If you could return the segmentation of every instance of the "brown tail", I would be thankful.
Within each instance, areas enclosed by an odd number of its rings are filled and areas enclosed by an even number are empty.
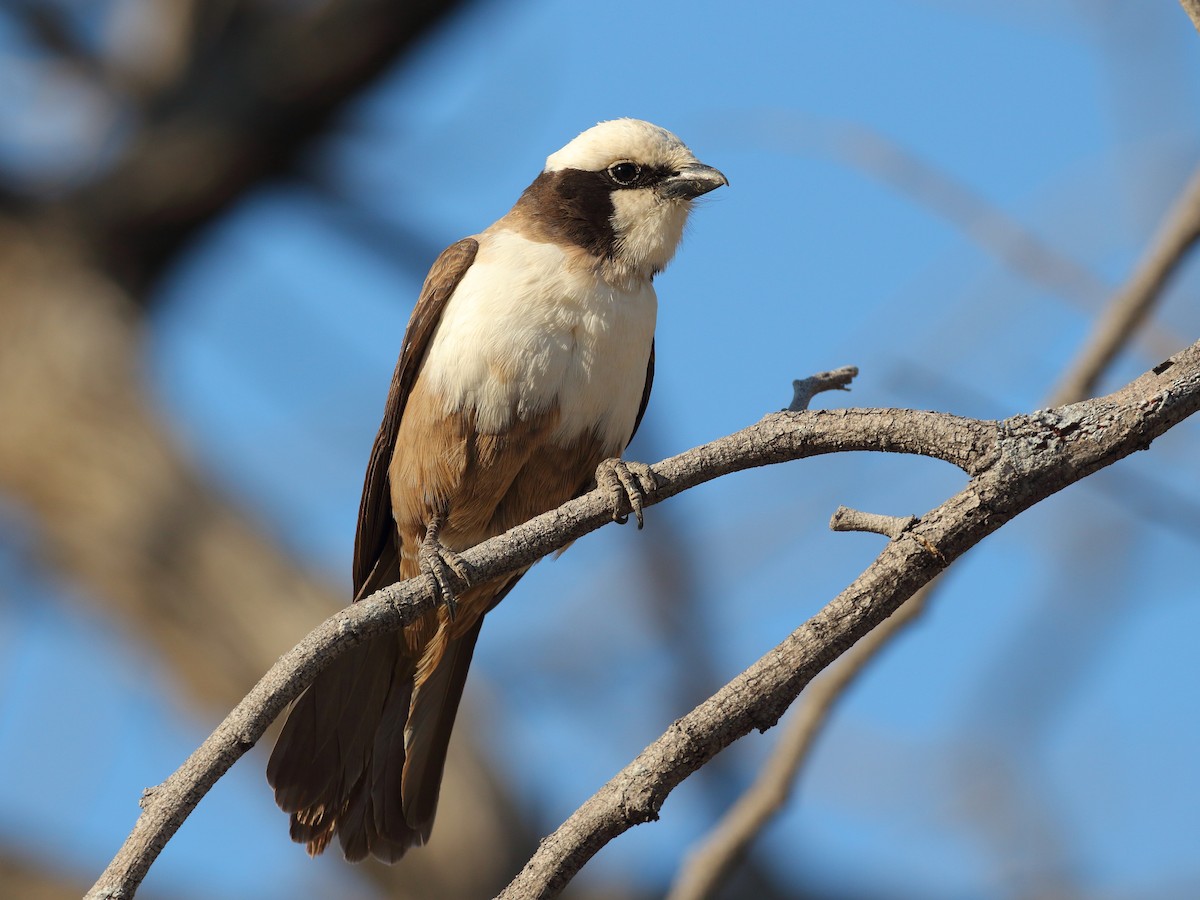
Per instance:
[[[450,736],[483,616],[465,634],[448,642],[444,656],[425,681],[414,690],[415,661],[398,633],[379,636],[346,654],[321,673],[292,710],[268,763],[267,776],[280,807],[291,814],[291,836],[315,855],[323,852],[336,832],[347,860],[356,861],[371,855],[391,863],[399,859],[409,847],[426,843],[431,831]]]

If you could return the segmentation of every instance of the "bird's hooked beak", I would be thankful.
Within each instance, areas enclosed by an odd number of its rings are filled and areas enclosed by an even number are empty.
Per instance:
[[[659,192],[664,198],[673,199],[692,200],[721,186],[730,184],[728,180],[718,169],[696,162],[683,167],[680,171],[661,182],[659,186]]]

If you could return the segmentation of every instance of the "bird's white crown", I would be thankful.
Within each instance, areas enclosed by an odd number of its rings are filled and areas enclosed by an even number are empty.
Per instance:
[[[676,170],[698,161],[684,143],[672,133],[661,127],[645,121],[631,118],[621,118],[600,123],[583,132],[562,148],[547,158],[545,171],[550,172],[566,169],[578,169],[586,171],[599,171],[620,160],[630,160],[646,165],[665,166]]]

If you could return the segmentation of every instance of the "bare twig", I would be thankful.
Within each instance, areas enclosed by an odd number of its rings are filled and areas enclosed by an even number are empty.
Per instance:
[[[831,530],[840,532],[859,531],[871,532],[895,539],[916,524],[917,520],[914,516],[898,517],[864,512],[840,505],[831,518],[830,525]]]
[[[849,384],[858,374],[858,367],[848,366],[814,375],[804,379],[793,380],[793,398],[786,410],[795,412],[808,409],[812,400],[818,393],[835,390],[850,391]]]

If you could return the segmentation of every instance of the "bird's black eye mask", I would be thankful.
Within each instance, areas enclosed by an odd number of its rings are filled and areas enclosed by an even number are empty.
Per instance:
[[[612,164],[604,171],[608,181],[616,189],[629,188],[639,188],[652,186],[667,178],[678,173],[667,166],[644,166],[631,161],[623,160]]]
[[[616,251],[617,242],[612,221],[614,212],[613,195],[619,190],[651,187],[679,173],[667,165],[646,166],[622,159],[603,170],[564,169],[541,173],[518,200],[518,207],[529,211],[530,220],[546,233],[564,241],[583,248],[597,257],[611,259]],[[618,178],[630,179],[628,183],[621,183]],[[621,166],[633,167],[615,172]]]

